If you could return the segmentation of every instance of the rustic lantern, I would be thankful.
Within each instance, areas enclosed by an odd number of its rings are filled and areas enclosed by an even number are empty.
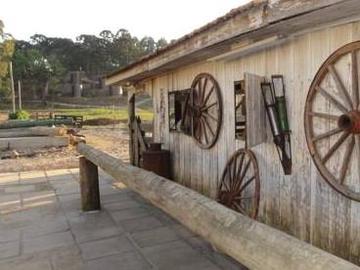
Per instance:
[[[286,100],[285,97],[285,89],[282,75],[272,75],[272,80],[273,88],[275,99],[275,103],[276,109],[278,113],[279,123],[280,129],[281,127],[282,132],[288,132],[290,131],[289,126],[287,114]]]
[[[268,117],[275,144],[278,152],[284,172],[287,175],[291,174],[292,162],[291,151],[291,147],[290,132],[288,122],[286,107],[286,103],[284,85],[282,76],[278,75],[272,77],[273,83],[262,83],[261,87],[265,104]]]
[[[271,85],[270,83],[262,83],[261,86],[263,96],[269,121],[270,123],[271,130],[274,138],[274,142],[277,146],[281,144],[281,131],[278,122],[278,118],[276,110],[275,101]]]

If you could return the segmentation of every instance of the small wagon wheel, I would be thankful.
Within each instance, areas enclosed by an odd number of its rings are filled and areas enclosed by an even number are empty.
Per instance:
[[[222,175],[220,183],[218,187],[217,198],[218,202],[234,210],[252,218],[256,219],[258,213],[260,197],[260,181],[258,165],[256,158],[252,151],[245,149],[240,149],[234,153],[227,163]]]
[[[202,73],[196,76],[192,84],[192,101],[190,106],[191,108],[193,124],[193,137],[197,143],[201,148],[208,149],[212,147],[216,142],[220,131],[222,120],[222,104],[220,88],[214,77],[206,73]]]
[[[358,177],[353,175],[359,173],[360,161],[360,123],[359,80],[360,48],[360,40],[346,45],[334,52],[323,64],[314,78],[307,97],[305,109],[305,131],[308,147],[314,162],[323,178],[335,189],[347,197],[355,200],[360,201],[360,197]],[[353,178],[357,179],[355,184],[354,182]]]

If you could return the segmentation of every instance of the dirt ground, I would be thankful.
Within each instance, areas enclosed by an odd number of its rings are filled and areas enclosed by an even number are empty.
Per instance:
[[[48,149],[49,151],[45,153],[38,154],[32,157],[23,157],[15,159],[8,159],[0,160],[0,173],[9,172],[15,172],[37,170],[42,169],[46,170],[64,168],[74,168],[78,166],[78,154],[73,146],[60,149]],[[112,155],[121,159],[127,163],[129,159],[128,152],[128,144],[129,142],[127,126],[124,122],[119,124],[104,126],[86,126],[81,129],[80,134],[85,135],[86,143],[102,150]]]

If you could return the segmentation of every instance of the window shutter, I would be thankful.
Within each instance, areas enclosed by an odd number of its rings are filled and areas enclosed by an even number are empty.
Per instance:
[[[245,73],[245,87],[246,109],[246,137],[247,147],[250,148],[260,144],[266,142],[267,137],[266,126],[266,113],[263,99],[261,89],[261,84],[264,80],[264,77],[248,73]]]

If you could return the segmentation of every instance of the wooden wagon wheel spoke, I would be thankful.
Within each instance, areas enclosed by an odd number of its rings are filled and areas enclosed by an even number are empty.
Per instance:
[[[327,162],[338,149],[345,141],[351,133],[345,132],[336,142],[324,156],[322,159],[322,162],[325,163]]]
[[[208,93],[207,94],[204,100],[203,101],[202,106],[204,106],[207,102],[209,99],[215,88],[213,85],[212,87]]]
[[[337,121],[338,121],[339,117],[340,116],[330,114],[315,112],[309,112],[308,115],[313,117],[317,117],[330,120]]]
[[[255,176],[252,177],[248,180],[246,181],[244,185],[240,188],[239,193],[241,193],[251,182],[255,180]]]
[[[260,197],[260,181],[257,161],[254,155],[250,150],[242,149],[236,151],[228,161],[223,172],[218,189],[217,198],[218,201],[228,207],[245,215],[255,218],[257,217]],[[245,177],[250,167],[251,167],[254,174],[244,182]],[[250,185],[250,183],[255,183],[255,185]],[[244,204],[244,207],[241,205]]]
[[[203,120],[205,124],[207,127],[207,128],[210,132],[212,136],[215,136],[215,134],[211,127],[207,121],[206,117],[205,119],[204,117]]]
[[[233,183],[235,183],[237,178],[236,171],[237,173],[238,160],[238,156],[235,156],[234,159],[234,161],[232,162],[233,166],[232,164],[232,169],[233,181],[234,179]]]
[[[355,138],[353,135],[351,141],[348,145],[346,149],[342,166],[340,172],[340,183],[343,184],[344,184],[346,174],[348,170],[350,161],[351,160],[354,149],[355,143]]]
[[[334,80],[337,88],[340,93],[340,95],[345,102],[346,103],[347,103],[350,108],[353,108],[353,104],[349,94],[344,85],[335,68],[333,65],[329,65],[328,69]]]
[[[241,205],[234,201],[233,204],[235,207],[234,211],[235,210],[239,210],[237,211],[244,215],[247,215],[246,211]]]
[[[341,112],[346,113],[349,111],[345,106],[334,97],[321,87],[319,86],[317,86],[317,89],[320,93],[323,96],[327,99],[341,111]]]
[[[253,196],[245,197],[237,196],[239,197],[235,197],[235,199],[240,201],[244,200],[248,200],[256,198]]]
[[[201,109],[202,111],[206,111],[213,107],[217,105],[217,102],[215,102],[202,108]]]
[[[198,136],[194,136],[194,139],[201,148],[208,149],[212,147],[216,142],[220,131],[222,120],[222,104],[220,88],[217,82],[210,74],[204,73],[197,75],[191,86],[193,99],[192,106],[192,110],[191,110],[193,122],[199,121],[201,123],[197,125],[193,125],[193,134],[201,134]]]
[[[208,117],[209,118],[210,118],[215,121],[218,122],[219,120],[212,115],[206,112],[203,112],[203,115]]]
[[[202,105],[204,101],[204,98],[206,91],[208,80],[209,79],[205,77],[204,82],[204,84],[202,88],[203,90],[201,93],[200,101],[199,105]]]
[[[352,71],[352,89],[354,104],[354,108],[360,110],[359,106],[360,102],[359,84],[358,65],[357,59],[356,52],[354,49],[351,53]]]
[[[197,94],[197,102],[198,100],[197,104],[200,104],[201,100],[201,98],[200,98],[202,94],[203,89],[202,89],[201,85],[202,85],[201,81],[203,80],[199,79],[197,84],[196,87],[198,90],[198,91],[194,93]]]
[[[206,144],[210,143],[209,142],[208,134],[207,133],[207,129],[202,119],[203,118],[199,118],[199,120],[203,128],[204,132],[204,136]]]
[[[222,181],[220,184],[220,188],[218,189],[223,190],[221,189],[225,188],[225,191],[230,192],[232,190],[229,184],[227,183],[231,181],[227,179],[231,179],[230,178],[228,174],[224,174],[223,177],[225,181]],[[227,180],[229,181],[226,181]]]
[[[329,131],[322,134],[316,136],[312,139],[314,143],[315,142],[316,142],[323,139],[330,137],[339,133],[343,131],[343,129],[341,128],[336,128],[334,129],[333,129]]]
[[[358,171],[351,170],[354,161],[360,168],[360,107],[359,62],[358,55],[360,51],[360,40],[346,45],[334,52],[322,65],[316,75],[311,85],[307,98],[305,106],[305,133],[308,146],[313,160],[321,175],[332,187],[345,196],[360,202],[360,194],[352,179],[359,179]],[[321,87],[329,83],[329,79],[334,81],[337,91],[330,93],[331,90]],[[334,125],[335,120],[337,124],[337,127],[319,134],[315,134],[315,130],[327,128]],[[337,116],[333,114],[334,109],[339,110],[342,115]],[[322,108],[321,112],[313,112],[313,108]],[[351,73],[348,77],[348,66],[351,66]],[[317,99],[321,95],[328,103],[324,103],[324,99]],[[334,139],[335,134],[341,134],[338,138]],[[339,156],[342,161],[338,162]],[[317,143],[321,140],[324,143]],[[351,88],[347,89],[348,84]],[[342,60],[348,60],[348,63]]]
[[[248,170],[251,164],[252,160],[250,159],[249,159],[246,164],[244,168],[243,167],[242,172],[235,187],[235,190],[239,190],[245,177]]]

